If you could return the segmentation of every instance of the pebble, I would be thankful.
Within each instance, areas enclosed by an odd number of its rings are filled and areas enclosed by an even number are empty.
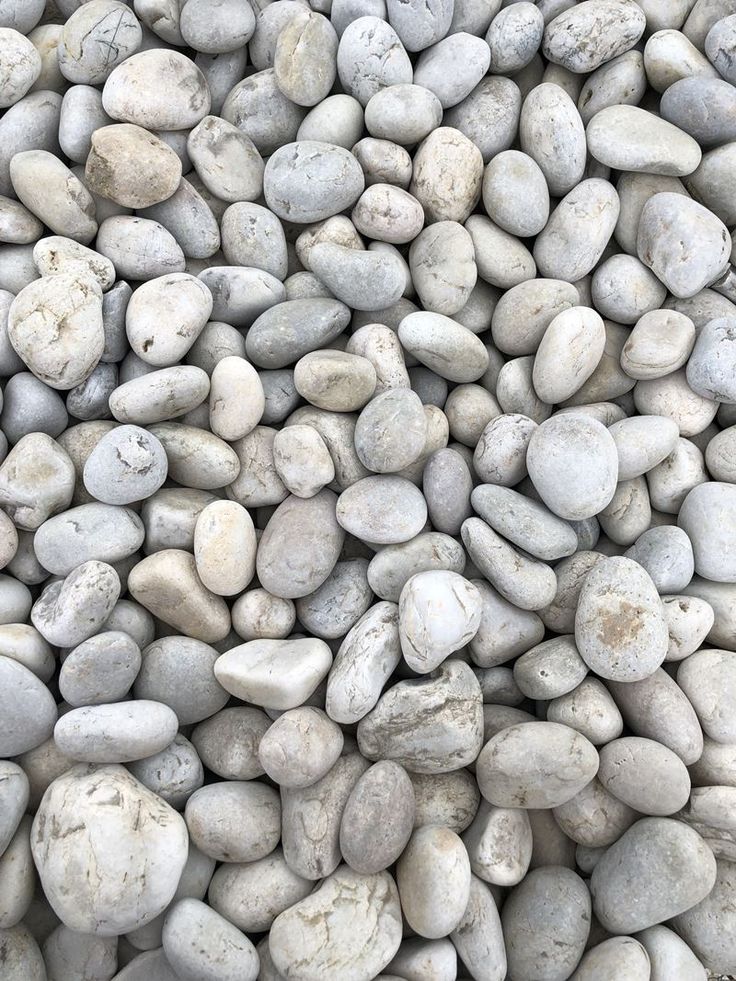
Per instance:
[[[389,964],[401,943],[401,910],[396,883],[387,871],[366,877],[342,865],[326,879],[318,891],[296,903],[277,917],[273,924],[269,940],[269,950],[276,968],[288,978],[297,968],[305,981],[314,981],[332,972],[346,978],[375,977]],[[315,917],[330,923],[331,929],[326,935],[316,936],[304,930]],[[311,937],[306,946],[295,939],[301,936]]]

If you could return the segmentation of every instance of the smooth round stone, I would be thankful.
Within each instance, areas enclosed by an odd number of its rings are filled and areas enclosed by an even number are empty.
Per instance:
[[[144,282],[133,294],[126,309],[126,331],[132,350],[147,364],[157,368],[168,367],[175,364],[183,358],[199,335],[210,316],[213,306],[212,293],[202,281],[186,273],[174,273]]]
[[[286,863],[281,849],[277,848],[267,856],[257,861],[242,864],[227,863],[219,867],[212,878],[207,896],[211,907],[244,932],[260,933],[269,930],[276,916],[306,897],[312,890],[314,883],[294,873]]]
[[[474,973],[481,973],[488,964],[493,965],[493,971],[500,975],[506,971],[506,955],[500,918],[491,889],[476,877],[472,875],[469,902],[458,926],[451,934],[451,938],[463,963]]]
[[[450,659],[438,668],[434,677],[399,682],[382,695],[374,709],[362,718],[358,726],[358,741],[362,754],[371,760],[386,759],[395,761],[414,773],[445,773],[459,769],[476,759],[483,739],[482,695],[478,681],[470,668],[462,662]]]
[[[592,947],[585,953],[572,977],[577,981],[605,981],[616,978],[617,973],[631,981],[647,981],[650,977],[650,961],[646,949],[639,941],[629,937],[612,937]]]
[[[84,971],[88,972],[89,981],[101,981],[106,977],[110,977],[117,970],[118,962],[117,953],[118,943],[116,937],[108,938],[98,937],[93,934],[79,934],[60,923],[43,942],[43,957],[46,963],[47,977],[84,976]]]
[[[470,893],[471,870],[467,853],[461,839],[449,829],[428,825],[415,830],[397,864],[396,873],[402,911],[411,928],[420,935],[431,939],[445,936],[457,927],[467,906]]]
[[[514,680],[525,696],[534,699],[550,700],[561,696],[573,690],[585,679],[588,669],[578,652],[574,642],[574,638],[568,635],[553,638],[531,648],[518,659],[513,666]]]
[[[507,413],[493,419],[486,425],[477,442],[473,457],[473,468],[482,481],[503,486],[510,486],[517,483],[527,475],[526,462],[526,452],[530,438],[537,425],[534,421],[520,414]]]
[[[663,597],[664,611],[668,626],[670,640],[666,661],[677,661],[687,657],[699,648],[705,637],[711,632],[714,622],[713,608],[706,601],[693,596],[678,595],[673,597]]]
[[[709,440],[705,453],[706,463],[708,470],[715,480],[724,482],[733,483],[735,474],[733,465],[734,453],[733,449],[736,430],[732,425],[716,434]]]
[[[537,722],[511,726],[494,735],[484,747],[477,761],[477,777],[482,794],[491,803],[500,807],[545,808],[556,807],[574,797],[594,776],[598,766],[598,755],[593,746],[584,736],[569,727],[549,722]],[[558,766],[563,758],[568,761],[563,773]]]
[[[192,744],[179,733],[172,742],[159,752],[128,764],[128,769],[139,781],[177,810],[181,811],[191,794],[202,786],[204,779],[203,767],[198,755]]]
[[[420,232],[413,241],[409,251],[409,261],[413,284],[426,310],[450,316],[461,312],[470,300],[477,282],[477,270],[473,240],[468,230],[457,222],[443,221],[437,222]]]
[[[92,134],[90,151],[85,164],[85,182],[90,191],[126,208],[145,209],[164,201],[172,196],[179,186],[182,174],[181,162],[173,150],[162,140],[141,127],[125,123],[101,127]]]
[[[72,238],[82,243],[88,243],[94,236],[97,230],[94,200],[84,184],[64,164],[60,159],[48,150],[40,149],[29,149],[14,153],[9,165],[9,173],[14,192],[25,207],[54,233]]]
[[[591,926],[591,902],[585,882],[570,869],[554,866],[534,869],[509,895],[502,909],[502,922],[510,977],[556,979],[569,978],[584,952]],[[553,937],[556,942],[550,944],[548,937]]]
[[[649,267],[676,298],[691,298],[725,271],[730,250],[730,237],[725,226],[715,214],[697,202],[676,193],[660,192],[649,198],[642,209],[637,238],[637,253],[642,262]]]
[[[75,707],[96,705],[121,701],[129,691],[140,669],[141,655],[138,645],[129,635],[121,631],[108,630],[91,637],[72,650],[64,660],[59,677],[59,689],[66,702]]]
[[[696,342],[687,364],[687,380],[690,387],[698,394],[713,401],[731,403],[736,402],[736,386],[733,382],[733,376],[736,369],[736,320],[729,318],[719,318],[709,322],[699,331]]]
[[[33,824],[32,851],[45,894],[64,924],[74,930],[101,936],[116,936],[143,926],[164,910],[173,896],[187,858],[188,838],[184,821],[172,808],[131,776],[124,767],[80,764],[58,777],[45,794]],[[103,848],[107,861],[96,865],[96,875],[87,877],[91,855],[98,853]],[[72,895],[67,889],[71,876],[78,883]]]
[[[604,787],[617,798],[642,813],[662,816],[675,813],[685,805],[690,793],[690,780],[684,763],[673,751],[653,740],[632,736],[614,740],[600,750],[600,763],[598,778]]]
[[[475,816],[463,837],[474,874],[493,885],[510,886],[518,884],[525,876],[529,867],[533,849],[532,831],[526,811],[520,809],[496,808],[482,800]]]
[[[732,84],[736,78],[731,60],[731,53],[733,48],[736,23],[733,19],[733,15],[729,16],[725,13],[731,9],[729,4],[721,6],[715,6],[710,10],[710,5],[703,5],[703,11],[705,15],[697,29],[700,36],[705,31],[705,37],[690,38],[694,41],[701,41],[700,48],[704,47],[706,55],[722,77]],[[695,27],[688,18],[688,27]]]
[[[72,499],[75,479],[74,464],[61,445],[44,433],[36,432],[23,436],[0,465],[0,501],[18,530],[34,531],[51,516],[67,508]]]
[[[102,95],[104,110],[114,119],[135,124],[145,128],[165,131],[187,129],[196,125],[209,113],[211,102],[209,90],[205,78],[192,60],[180,52],[159,48],[155,48],[134,54],[114,69],[105,82]]]
[[[611,845],[595,867],[591,880],[591,890],[595,915],[606,930],[618,933],[634,933],[669,919],[693,907],[708,895],[716,880],[716,862],[710,849],[697,833],[682,822],[660,817],[642,818]]]
[[[370,399],[376,387],[376,371],[369,360],[354,354],[326,349],[307,354],[297,362],[294,371],[294,383],[299,394],[314,406],[331,411],[350,412],[362,408]]]
[[[343,748],[343,735],[341,730],[322,710],[307,706],[287,711],[279,717],[262,737],[258,749],[258,757],[267,775],[281,787],[306,787],[320,780],[339,758]]]
[[[442,116],[442,104],[433,91],[421,81],[414,84],[396,85],[381,89],[371,98],[365,108],[365,126],[372,137],[391,141],[400,145],[412,146],[425,138],[430,132],[441,124]]]
[[[647,571],[660,594],[668,594],[677,593],[686,588],[692,578],[694,569],[693,550],[688,536],[679,528],[672,526],[664,526],[656,528],[651,528],[637,539],[633,546],[625,552],[626,557],[634,559]]]
[[[468,462],[454,449],[444,448],[434,452],[427,461],[422,478],[423,491],[428,508],[431,523],[440,533],[451,534],[458,534],[463,522],[472,513],[470,502],[473,480]]]
[[[361,168],[353,156],[342,147],[313,141],[300,141],[280,147],[269,158],[264,173],[264,195],[269,208],[280,218],[303,223],[321,221],[353,205],[363,191],[365,184]]]
[[[703,974],[703,966],[688,945],[672,930],[660,924],[640,932],[637,937],[647,952],[654,977],[659,973],[664,977],[675,976],[682,977],[683,981],[701,981]]]
[[[38,944],[29,929],[21,923],[13,927],[0,929],[0,955],[8,981],[46,981],[47,975],[44,959]]]
[[[646,19],[640,6],[630,0],[597,0],[561,12],[548,23],[545,29],[541,51],[548,60],[577,73],[588,73],[633,47],[645,31]]]
[[[478,809],[480,797],[476,782],[467,770],[463,769],[441,774],[418,774],[410,771],[409,775],[414,789],[416,809],[415,814],[415,828],[430,824],[447,827],[459,834],[470,826]]]
[[[46,686],[27,668],[12,657],[0,656],[0,674],[2,681],[0,688],[2,707],[0,715],[0,752],[3,757],[15,756],[33,749],[45,741],[53,730],[57,715],[56,704]]]
[[[226,202],[252,202],[259,196],[262,186],[264,164],[257,149],[250,138],[230,123],[213,114],[204,118],[190,133],[187,140],[187,151],[197,173],[207,189],[219,199]],[[223,241],[225,238],[225,219],[223,215]],[[236,263],[245,265],[251,263]]]
[[[587,139],[589,151],[594,158],[605,165],[618,170],[659,174],[666,176],[684,176],[693,172],[700,165],[701,151],[696,141],[686,133],[659,117],[636,106],[614,105],[603,109],[594,116],[587,128]]]
[[[580,595],[575,621],[575,637],[579,652],[589,667],[602,677],[615,681],[638,681],[654,673],[666,656],[668,645],[668,632],[661,602],[650,576],[638,563],[628,558],[616,556],[603,558],[586,577]]]
[[[350,309],[338,300],[325,297],[311,297],[285,301],[274,306],[259,316],[250,328],[246,338],[246,350],[249,359],[260,368],[279,369],[292,364],[308,353],[324,346],[339,336],[350,321]]]
[[[39,272],[43,277],[63,273],[75,273],[79,275],[91,275],[98,283],[103,292],[109,291],[115,281],[116,274],[112,261],[70,238],[59,235],[55,235],[39,239],[34,246],[33,258]]]
[[[462,574],[465,564],[465,557],[462,547],[448,535],[437,532],[425,532],[408,541],[381,549],[370,562],[368,570],[368,582],[375,593],[383,599],[398,602],[403,587],[413,574],[432,569],[445,569]]]
[[[342,865],[324,880],[320,888],[279,915],[273,923],[268,942],[271,957],[277,970],[286,977],[297,975],[305,981],[319,981],[333,972],[346,980],[379,976],[398,950],[402,934],[401,911],[398,892],[393,879],[387,872],[364,876]],[[330,922],[329,935],[318,935],[310,926],[315,922]]]
[[[684,499],[678,515],[678,524],[691,540],[695,561],[695,570],[697,574],[715,582],[731,582],[736,580],[736,569],[732,568],[731,530],[733,526],[733,516],[736,505],[736,485],[712,481],[693,488]]]
[[[110,409],[115,419],[122,423],[129,423],[143,426],[167,420],[183,414],[201,404],[207,396],[210,385],[208,376],[201,368],[187,365],[180,365],[151,372],[121,384],[109,396]]]
[[[32,432],[43,432],[55,439],[68,426],[68,416],[63,400],[58,393],[42,382],[29,372],[22,371],[8,379],[4,392],[2,412],[0,416],[3,432],[11,444],[15,444],[24,436]]]
[[[620,211],[620,204],[617,192],[608,181],[598,178],[584,180],[566,195],[553,211],[547,224],[536,240],[533,251],[533,257],[542,276],[574,283],[590,273],[600,260],[618,220]]]
[[[284,711],[303,704],[326,676],[332,663],[332,655],[326,643],[318,638],[292,638],[283,640],[257,639],[233,648],[219,657],[215,665],[215,675],[220,684],[229,692],[242,700],[271,709]]]
[[[609,427],[609,432],[613,437],[616,445],[619,462],[618,481],[628,480],[646,473],[663,461],[675,448],[679,434],[679,429],[673,420],[663,416],[644,415],[620,420]]]
[[[736,95],[732,85],[720,78],[712,78],[700,75],[678,79],[666,89],[660,101],[660,112],[665,119],[690,135],[704,148],[732,141],[736,136],[736,123],[734,116],[736,109]]]
[[[535,428],[529,442],[526,461],[532,483],[546,505],[557,515],[568,520],[581,520],[597,514],[607,506],[615,493],[618,473],[618,458],[614,440],[602,424],[593,418],[580,415],[558,414]]]
[[[732,651],[715,649],[703,649],[682,661],[677,671],[677,683],[693,705],[705,734],[716,742],[729,743],[736,742],[736,728],[730,713],[736,691],[736,659]]]
[[[134,693],[136,699],[150,699],[164,704],[174,711],[181,725],[195,723],[211,716],[224,707],[228,699],[227,694],[215,680],[213,669],[219,652],[200,640],[175,635],[160,638],[142,650],[142,665],[135,682]]]
[[[85,380],[98,362],[104,347],[104,337],[100,287],[87,277],[68,272],[38,279],[23,288],[14,299],[8,314],[8,337],[13,347],[36,377],[52,388],[64,390],[74,388]]]
[[[386,250],[363,251],[328,242],[317,243],[311,250],[309,259],[311,270],[335,297],[356,310],[373,311],[390,307],[400,299],[406,286],[406,276],[405,267],[398,255]]]
[[[198,725],[192,735],[192,742],[205,766],[217,775],[227,779],[242,780],[252,779],[263,774],[263,768],[258,758],[258,748],[262,737],[272,723],[263,711],[251,707],[225,708]]]
[[[420,55],[414,70],[414,85],[424,85],[438,98],[443,110],[455,106],[471,93],[475,87],[487,73],[491,58],[491,53],[483,40],[463,31],[458,31],[445,38]],[[439,125],[439,119],[435,125]]]
[[[606,333],[603,321],[595,311],[585,307],[573,307],[557,315],[549,325],[540,342],[534,362],[532,377],[534,388],[540,399],[549,404],[559,404],[574,395],[591,376],[602,359],[606,342]]]
[[[360,197],[351,214],[351,218],[357,231],[368,238],[387,243],[398,245],[410,242],[419,235],[424,224],[424,212],[418,201],[402,188],[388,183],[371,183]],[[387,89],[382,91],[389,92],[393,90]]]
[[[159,752],[173,740],[178,728],[178,721],[174,712],[167,705],[143,699],[76,708],[62,716],[54,729],[54,738],[60,751],[72,759],[92,763],[121,763],[144,758]]]
[[[376,705],[384,685],[401,660],[401,652],[398,629],[398,611],[395,603],[379,602],[368,609],[348,633],[338,649],[327,683],[325,702],[326,711],[331,718],[340,723],[358,722]]]
[[[359,415],[355,429],[355,445],[358,456],[366,468],[376,473],[393,473],[404,469],[421,456],[427,439],[427,424],[421,401],[414,391],[402,388],[394,388],[376,395]]]
[[[408,315],[401,321],[398,332],[402,347],[424,365],[450,381],[461,382],[471,382],[480,378],[488,367],[488,352],[477,336],[457,322],[441,314],[428,312],[417,312]]]
[[[106,621],[119,597],[121,590],[121,582],[115,569],[107,563],[91,560],[78,565],[64,580],[57,580],[46,587],[33,606],[31,613],[32,623],[49,643],[62,647],[74,647],[98,631]]]
[[[84,481],[86,489],[97,499],[108,505],[123,505],[148,498],[163,485],[168,472],[168,463],[165,450],[160,441],[150,433],[137,426],[123,425],[112,430],[98,442],[84,465]]]
[[[483,165],[483,158],[477,146],[460,131],[445,125],[434,130],[421,144],[414,157],[413,175],[409,190],[422,206],[428,223],[445,220],[464,223],[469,216],[480,197]]]
[[[481,484],[474,489],[471,495],[471,502],[477,514],[501,535],[530,554],[545,561],[553,561],[575,552],[578,546],[577,536],[569,524],[556,516],[536,501],[527,498],[513,489],[492,484]]]
[[[347,800],[340,824],[340,850],[347,864],[356,871],[365,874],[375,874],[391,866],[403,852],[411,836],[415,815],[415,801],[412,783],[404,769],[392,761],[383,761],[373,765],[359,778]]]
[[[335,468],[328,449],[322,437],[316,429],[307,425],[289,425],[275,434],[273,446],[274,465],[278,475],[291,494],[301,498],[311,498],[335,479]]]
[[[368,559],[356,558],[339,561],[328,578],[314,593],[297,600],[296,611],[300,624],[312,634],[328,641],[344,637],[370,606],[373,595],[367,580]]]
[[[42,63],[40,55],[30,40],[18,31],[4,25],[0,29],[0,41],[3,51],[2,61],[3,79],[2,91],[0,95],[0,105],[4,109],[17,103],[23,98],[39,77],[42,69]]]
[[[276,506],[288,497],[288,492],[278,475],[275,465],[273,449],[277,433],[275,429],[259,426],[235,444],[235,458],[240,468],[226,489],[227,496],[245,507]],[[226,444],[220,441],[220,447],[227,449]]]
[[[217,977],[225,981],[255,981],[258,975],[258,956],[252,942],[234,926],[218,913],[197,899],[187,898],[176,902],[168,911],[164,924],[162,937],[164,953],[177,975],[185,981],[197,981],[204,976]]]
[[[426,4],[420,4],[414,0],[408,4],[403,4],[395,0],[387,0],[388,18],[407,50],[413,52],[420,51],[429,47],[442,39],[449,31],[453,14],[453,4],[444,0],[431,0]]]
[[[343,491],[337,501],[336,516],[338,524],[348,532],[363,540],[388,545],[407,541],[415,537],[424,527],[427,516],[426,503],[420,491],[406,478],[393,475],[378,475],[362,478]]]
[[[192,638],[209,643],[224,639],[230,628],[230,617],[228,608],[223,599],[205,588],[197,575],[194,557],[183,549],[165,548],[145,558],[134,567],[128,578],[128,589],[132,597],[156,617]]]
[[[133,555],[143,543],[145,532],[142,521],[135,512],[129,509],[101,503],[93,503],[80,506],[50,518],[41,525],[34,536],[33,547],[38,560],[51,574],[66,576],[81,563],[94,559],[112,564]]]
[[[418,573],[410,578],[402,590],[399,602],[399,633],[404,659],[411,669],[421,674],[429,673],[454,652],[465,646],[475,634],[480,624],[482,605],[480,593],[474,585],[455,572],[436,570]]]
[[[112,215],[101,222],[96,244],[99,251],[113,262],[119,276],[146,281],[171,273],[183,273],[186,263],[183,251],[172,234],[158,222],[150,219],[125,215]]]
[[[272,788],[256,781],[227,781],[209,784],[197,790],[187,801],[185,809],[185,821],[192,841],[203,853],[218,861],[231,862],[251,862],[265,857],[277,846],[280,834],[281,808],[277,792]]]
[[[344,533],[336,517],[336,497],[331,491],[324,489],[308,500],[291,496],[279,506],[270,519],[260,539],[256,561],[257,574],[261,585],[275,595],[284,598],[297,598],[314,592],[327,578],[337,562],[344,540]]]
[[[141,27],[135,15],[126,5],[108,0],[94,0],[92,7],[86,4],[87,11],[77,7],[63,26],[57,50],[61,74],[71,82],[95,85],[103,83],[116,66],[135,52],[141,44],[142,36]]]
[[[197,520],[194,536],[194,552],[198,575],[206,587],[216,594],[225,596],[240,594],[252,579],[255,571],[255,561],[257,545],[254,526],[249,514],[245,508],[233,501],[215,501],[203,510]]]
[[[531,62],[540,45],[544,29],[544,17],[534,4],[526,2],[522,8],[512,4],[513,9],[500,11],[493,19],[485,36],[486,41],[490,48],[493,73],[509,75],[520,71]]]
[[[372,96],[381,89],[395,85],[412,83],[412,64],[395,30],[385,19],[385,10],[379,16],[367,15],[358,17],[345,28],[340,39],[337,56],[337,68],[339,79],[344,90],[366,106]]]
[[[733,913],[730,902],[734,883],[734,862],[721,860],[717,864],[716,881],[710,894],[691,909],[677,916],[673,924],[688,946],[688,952],[698,957],[697,965],[691,965],[693,978],[702,976],[704,965],[710,971],[719,973],[723,970],[731,971],[736,960],[736,953],[733,942]]]

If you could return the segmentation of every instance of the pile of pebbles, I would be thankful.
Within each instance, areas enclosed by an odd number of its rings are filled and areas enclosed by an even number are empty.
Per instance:
[[[695,981],[736,972],[736,271],[736,0],[131,0],[0,0],[0,979],[7,981]]]

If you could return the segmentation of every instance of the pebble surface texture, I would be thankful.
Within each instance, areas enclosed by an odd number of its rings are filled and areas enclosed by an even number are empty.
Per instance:
[[[736,0],[0,0],[0,981],[732,981],[736,976],[736,203]]]

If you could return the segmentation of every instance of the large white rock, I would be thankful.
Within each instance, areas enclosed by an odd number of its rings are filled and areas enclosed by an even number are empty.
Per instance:
[[[33,855],[47,899],[64,924],[75,931],[103,936],[122,935],[149,922],[166,908],[174,894],[188,854],[188,834],[183,818],[160,798],[137,781],[122,765],[99,766],[85,764],[76,766],[57,778],[44,794],[33,825],[31,840]]]

